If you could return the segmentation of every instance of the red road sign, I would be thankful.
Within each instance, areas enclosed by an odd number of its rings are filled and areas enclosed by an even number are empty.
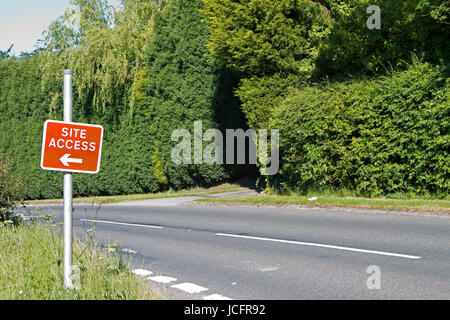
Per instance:
[[[93,174],[98,173],[100,168],[101,152],[103,136],[103,128],[98,125],[85,124],[70,122],[47,120],[44,125],[41,159],[41,169],[48,170],[70,172],[90,173]]]

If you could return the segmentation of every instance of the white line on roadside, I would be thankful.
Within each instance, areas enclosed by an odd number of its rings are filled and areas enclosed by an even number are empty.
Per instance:
[[[129,226],[142,227],[158,229],[163,229],[163,227],[159,226],[145,225],[139,224],[135,224],[118,222],[99,220],[81,219],[80,219],[81,221],[90,222],[102,223],[111,224],[122,225]]]
[[[191,294],[196,293],[197,293],[209,290],[208,289],[204,287],[191,283],[186,283],[188,282],[184,283],[173,285],[170,287],[175,288],[184,291]]]
[[[146,276],[152,275],[154,273],[148,270],[142,269],[136,269],[132,271],[134,272],[133,273],[139,276],[145,277]]]
[[[239,235],[231,234],[217,233],[216,236],[230,237],[255,240],[264,241],[292,244],[319,247],[333,249],[351,251],[363,253],[382,255],[389,256],[404,258],[409,259],[420,259],[422,257],[409,255],[393,253],[388,252],[359,249],[355,248],[338,246],[321,244],[296,241],[277,239],[259,237]]]
[[[162,276],[153,276],[155,277],[150,277],[146,279],[149,280],[157,282],[166,284],[172,282],[177,281],[177,279],[172,277]]]

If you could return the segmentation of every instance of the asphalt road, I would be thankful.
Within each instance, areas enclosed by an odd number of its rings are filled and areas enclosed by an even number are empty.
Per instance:
[[[133,266],[137,273],[142,273],[156,290],[164,292],[168,298],[183,299],[266,299],[271,300],[286,299],[290,300],[305,299],[450,299],[450,217],[446,215],[429,216],[356,210],[267,207],[249,207],[208,204],[195,205],[190,197],[95,206],[75,204],[73,225],[76,235],[83,238],[96,220],[96,238],[101,245],[119,241],[122,247],[136,250]],[[49,206],[46,211],[53,210],[62,218],[62,206]]]

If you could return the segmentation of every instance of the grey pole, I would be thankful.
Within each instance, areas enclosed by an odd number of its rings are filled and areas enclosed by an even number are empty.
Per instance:
[[[73,289],[72,278],[72,242],[73,238],[72,215],[72,210],[73,206],[72,201],[72,174],[64,172],[64,177],[64,286],[68,289]],[[64,79],[63,89],[64,109],[64,122],[72,122],[72,93],[73,73],[71,69],[63,71]]]

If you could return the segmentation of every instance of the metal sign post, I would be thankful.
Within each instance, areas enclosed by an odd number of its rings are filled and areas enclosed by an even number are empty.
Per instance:
[[[58,171],[64,172],[64,184],[63,188],[64,196],[64,257],[63,261],[64,277],[64,287],[68,289],[78,289],[79,283],[74,288],[73,279],[72,253],[73,241],[73,228],[72,221],[73,203],[72,172],[95,174],[99,172],[100,168],[103,133],[103,127],[99,125],[91,124],[76,123],[72,122],[72,100],[73,74],[72,70],[68,69],[63,71],[63,79],[64,121],[48,120],[44,123],[42,144],[41,161],[41,168],[45,170]]]
[[[65,172],[64,175],[64,244],[64,287],[68,289],[73,289],[72,278],[72,243],[73,239],[72,214],[73,203],[72,202],[72,173]],[[73,75],[73,71],[69,69],[63,71],[64,79],[63,89],[64,109],[64,122],[72,122],[72,95]]]

